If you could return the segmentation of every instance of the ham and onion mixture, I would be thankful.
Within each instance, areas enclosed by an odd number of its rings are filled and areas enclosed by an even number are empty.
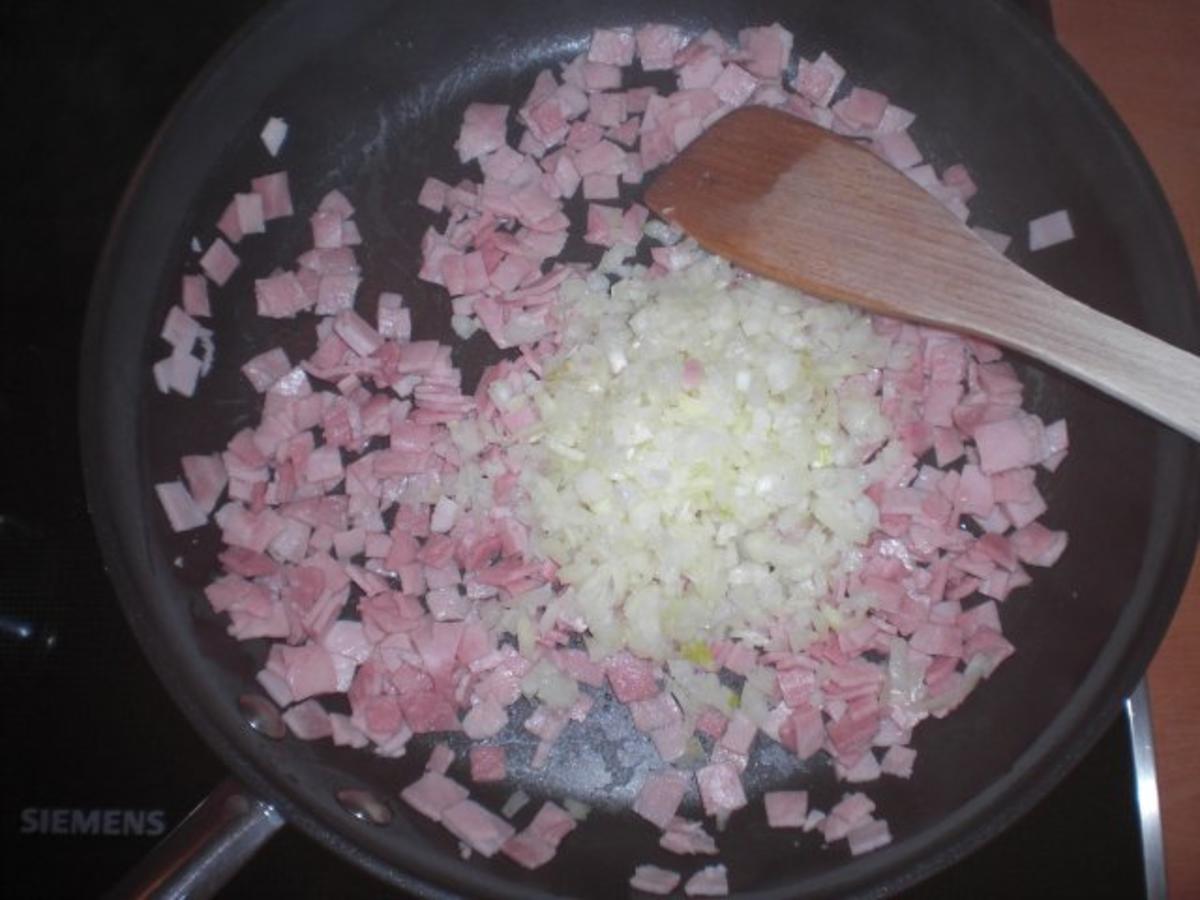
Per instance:
[[[295,734],[399,757],[415,734],[462,732],[474,742],[460,768],[472,783],[506,779],[506,727],[518,727],[538,738],[531,767],[544,767],[559,734],[586,718],[599,691],[611,691],[662,759],[635,789],[634,811],[660,831],[660,847],[681,856],[718,854],[721,830],[749,803],[741,780],[760,743],[777,742],[799,758],[828,757],[838,779],[852,786],[920,771],[910,737],[923,718],[949,715],[1014,649],[1002,634],[1000,603],[1063,552],[1067,535],[1045,528],[1036,468],[1053,470],[1067,453],[1067,429],[1022,410],[1022,382],[992,345],[872,316],[755,279],[704,253],[624,196],[724,113],[747,102],[773,105],[866,143],[965,218],[976,185],[961,164],[936,175],[907,132],[915,117],[873,90],[843,85],[845,70],[825,53],[791,67],[792,35],[778,25],[742,30],[735,45],[710,32],[690,39],[671,26],[596,31],[587,51],[556,71],[541,71],[523,105],[470,104],[454,149],[473,174],[452,185],[428,178],[417,201],[436,217],[423,238],[420,278],[446,289],[453,330],[465,340],[480,329],[507,354],[466,394],[449,346],[416,338],[401,294],[363,301],[353,204],[335,190],[310,215],[313,245],[290,270],[257,275],[252,296],[211,296],[240,266],[234,247],[293,213],[286,172],[263,175],[234,197],[161,332],[172,352],[153,368],[159,388],[190,396],[214,359],[209,303],[255,303],[260,316],[311,320],[318,348],[305,360],[266,346],[241,368],[263,401],[260,421],[232,436],[224,452],[181,459],[182,479],[156,485],[170,525],[179,532],[215,522],[226,545],[206,597],[237,639],[271,642],[259,680]],[[445,826],[468,851],[542,867],[587,811],[577,801],[545,802],[520,831],[510,821],[529,800],[518,791],[497,815],[449,775],[455,753],[438,743],[423,776],[400,792],[412,808]],[[814,808],[805,790],[768,791],[761,802],[770,826],[816,833],[862,854],[892,839],[872,800],[851,786],[827,809]],[[715,895],[728,891],[723,865],[693,865],[691,875],[642,864],[630,884],[643,892]],[[562,253],[572,232],[604,250],[597,266],[572,261]],[[1033,224],[1038,247],[1070,236],[1065,212]],[[672,74],[676,91],[630,85],[644,71]],[[272,155],[280,151],[287,126],[272,119],[262,137]],[[568,217],[566,203],[582,193],[584,220]],[[1005,236],[981,229],[1002,250]]]

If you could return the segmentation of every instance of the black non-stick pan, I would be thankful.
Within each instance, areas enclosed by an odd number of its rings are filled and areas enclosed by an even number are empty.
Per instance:
[[[572,795],[594,806],[592,814],[549,865],[531,874],[502,858],[461,860],[455,840],[396,799],[426,761],[420,741],[400,760],[272,735],[277,722],[260,708],[254,675],[266,654],[261,642],[234,643],[200,593],[215,568],[216,529],[173,535],[151,487],[176,476],[180,453],[217,449],[256,416],[256,397],[237,370],[248,357],[278,343],[302,351],[304,324],[275,326],[254,316],[250,278],[290,262],[308,243],[307,217],[326,190],[341,187],[354,203],[365,242],[363,296],[399,289],[415,311],[417,336],[448,338],[445,300],[416,278],[419,238],[429,219],[414,202],[425,173],[453,180],[463,172],[449,151],[468,101],[521,102],[537,70],[580,52],[593,27],[662,21],[734,35],[739,27],[782,21],[806,57],[825,47],[848,67],[851,80],[883,90],[920,115],[914,135],[937,166],[965,160],[981,186],[974,221],[1017,236],[1013,256],[1059,289],[1193,352],[1200,350],[1200,304],[1179,235],[1148,167],[1107,105],[1066,56],[999,0],[834,0],[642,2],[631,0],[442,0],[438,3],[296,0],[270,6],[216,58],[176,108],[143,161],[117,218],[95,283],[84,346],[82,412],[89,497],[102,547],[133,630],[178,704],[259,805],[223,801],[206,812],[237,825],[246,841],[202,835],[236,855],[285,820],[394,885],[425,895],[620,897],[636,863],[680,864],[657,847],[653,828],[630,813],[626,777],[641,761],[634,731],[606,708],[564,736],[542,775],[521,767],[532,746],[513,744],[514,777],[479,795],[494,808],[518,785],[535,798]],[[1065,558],[1004,604],[1005,630],[1019,651],[952,716],[917,729],[918,768],[912,780],[881,782],[871,793],[896,836],[893,845],[863,857],[767,827],[759,803],[736,816],[721,841],[733,891],[756,897],[878,896],[913,883],[988,840],[1036,802],[1106,728],[1147,664],[1170,618],[1194,552],[1200,506],[1195,445],[1059,374],[1018,361],[1035,412],[1070,420],[1073,454],[1047,486],[1050,524],[1072,534]],[[271,114],[287,118],[292,130],[280,162],[290,172],[298,215],[273,227],[270,239],[242,243],[243,267],[215,296],[216,368],[192,400],[158,394],[150,378],[163,314],[177,298],[179,275],[195,269],[191,238],[207,243],[228,197],[272,166],[256,135]],[[751,792],[801,784],[824,809],[841,795],[826,764],[801,767],[770,751],[746,776]],[[1019,237],[1028,218],[1067,207],[1079,236],[1073,242],[1030,255]],[[469,379],[492,358],[478,341],[455,351]],[[216,880],[211,856],[208,874],[189,872],[195,894]],[[610,749],[626,739],[634,749],[615,762]]]

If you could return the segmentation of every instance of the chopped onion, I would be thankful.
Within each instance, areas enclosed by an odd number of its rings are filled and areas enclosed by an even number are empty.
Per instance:
[[[863,492],[877,474],[864,460],[891,433],[876,394],[839,390],[848,377],[867,373],[887,361],[888,342],[873,332],[867,316],[740,273],[691,245],[700,261],[658,279],[640,270],[612,285],[572,280],[561,287],[565,324],[562,352],[545,362],[545,377],[526,385],[541,421],[512,452],[525,455],[521,481],[528,498],[520,517],[534,525],[537,550],[558,563],[564,616],[580,616],[591,627],[591,650],[596,658],[623,647],[652,659],[676,659],[684,645],[710,641],[737,632],[764,632],[770,623],[814,611],[836,579],[854,570],[860,548],[877,524],[877,508]],[[495,382],[490,392],[493,403],[506,412],[521,398],[505,382]]]

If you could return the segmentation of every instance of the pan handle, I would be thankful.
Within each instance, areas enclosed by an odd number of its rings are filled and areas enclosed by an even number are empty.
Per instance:
[[[226,779],[208,796],[131,871],[106,895],[113,900],[202,900],[216,894],[285,822],[273,805],[255,796],[234,779]]]

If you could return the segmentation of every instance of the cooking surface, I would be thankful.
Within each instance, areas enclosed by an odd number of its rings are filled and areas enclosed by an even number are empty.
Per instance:
[[[142,659],[104,577],[83,502],[76,453],[74,386],[78,336],[90,273],[119,193],[162,116],[193,74],[257,4],[227,0],[192,10],[185,21],[167,8],[133,5],[110,9],[44,2],[11,14],[1,61],[14,115],[24,126],[5,251],[5,291],[0,418],[12,457],[0,499],[0,586],[4,710],[8,713],[2,816],[4,839],[16,860],[5,867],[3,888],[8,896],[94,896],[115,880],[220,779],[224,769],[176,712]],[[994,843],[906,897],[1014,896],[1036,884],[1038,894],[1137,897],[1142,883],[1130,754],[1120,722],[1067,781],[1037,809]],[[379,897],[381,886],[290,830],[276,838],[222,896],[245,897],[274,895]]]

